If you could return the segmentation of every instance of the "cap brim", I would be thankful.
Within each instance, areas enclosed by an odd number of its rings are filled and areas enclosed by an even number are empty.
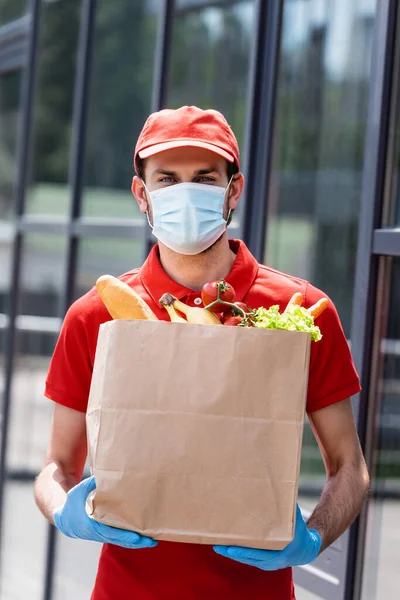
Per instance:
[[[194,140],[176,140],[153,145],[138,152],[139,158],[144,159],[154,155],[174,148],[183,147],[195,147],[207,149],[233,163],[235,159],[232,155],[214,144],[206,142]]]

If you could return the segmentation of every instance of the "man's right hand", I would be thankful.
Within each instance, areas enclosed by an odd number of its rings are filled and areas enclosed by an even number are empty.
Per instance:
[[[88,516],[85,508],[87,497],[96,487],[94,476],[84,480],[70,490],[67,494],[67,499],[63,507],[54,512],[54,524],[62,533],[69,537],[112,544],[127,548],[134,549],[153,547],[157,545],[157,541],[130,531],[109,526],[98,522]]]

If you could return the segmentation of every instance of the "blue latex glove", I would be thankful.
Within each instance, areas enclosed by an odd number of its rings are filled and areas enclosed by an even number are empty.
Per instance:
[[[112,544],[132,549],[146,548],[156,546],[157,542],[148,537],[142,536],[134,532],[109,526],[98,522],[88,516],[85,509],[86,500],[88,496],[96,487],[94,476],[84,480],[70,490],[67,495],[67,499],[63,507],[54,512],[54,524],[62,533],[69,537]]]
[[[215,552],[223,556],[237,561],[267,571],[309,564],[318,556],[322,543],[321,535],[315,530],[309,530],[302,516],[299,506],[297,504],[295,530],[294,539],[282,550],[277,551],[257,549],[250,549],[242,547],[230,546],[214,546]]]

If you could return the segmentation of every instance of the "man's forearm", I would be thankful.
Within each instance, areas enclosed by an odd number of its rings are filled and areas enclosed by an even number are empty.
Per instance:
[[[339,468],[336,474],[329,477],[325,486],[318,504],[307,523],[307,528],[317,530],[322,538],[321,552],[334,542],[354,521],[360,511],[369,489],[369,479],[367,470],[364,463],[356,466],[345,465]]]
[[[45,467],[36,479],[34,490],[35,500],[37,505],[44,516],[52,523],[54,523],[53,518],[54,511],[65,503],[67,492],[79,482],[75,478],[66,474],[60,465],[55,462],[51,462]]]

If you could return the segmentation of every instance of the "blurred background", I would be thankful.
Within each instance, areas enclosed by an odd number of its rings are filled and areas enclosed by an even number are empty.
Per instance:
[[[372,479],[371,497],[357,524],[311,565],[295,572],[298,600],[379,600],[396,596],[400,583],[400,199],[400,8],[395,0],[0,0],[0,387],[1,409],[0,488],[1,560],[0,600],[88,600],[97,568],[98,545],[60,537],[33,505],[33,480],[43,464],[53,403],[43,398],[45,376],[66,308],[104,273],[119,274],[141,265],[153,242],[148,226],[130,193],[133,150],[140,129],[150,111],[189,104],[222,110],[239,138],[247,191],[230,229],[230,237],[242,237],[259,260],[275,268],[307,279],[322,289],[335,301],[363,384],[363,392],[354,399],[354,411]],[[314,508],[324,482],[324,467],[308,424],[305,429],[299,498],[306,514]]]

